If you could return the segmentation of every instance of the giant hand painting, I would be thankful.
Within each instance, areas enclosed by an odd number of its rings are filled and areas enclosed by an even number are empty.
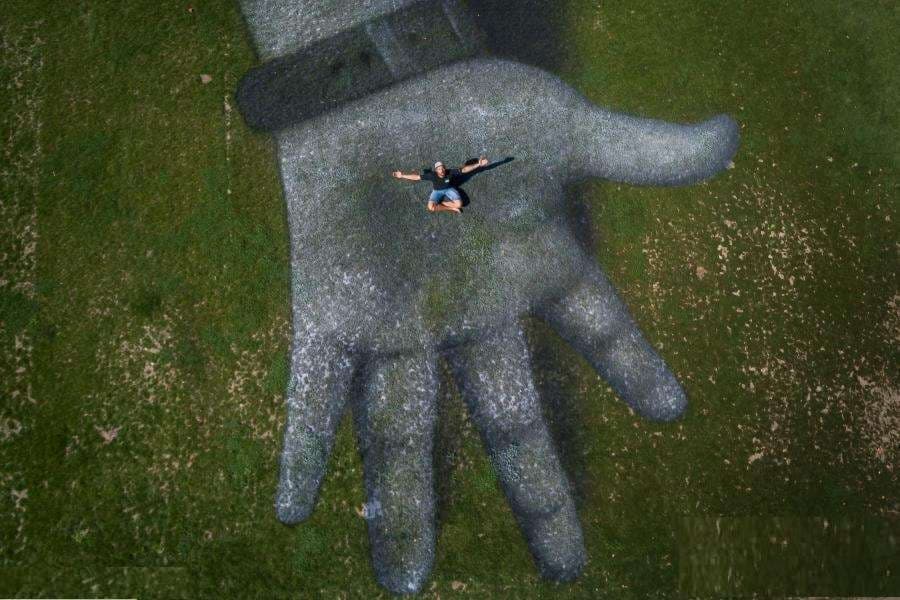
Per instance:
[[[688,402],[675,376],[644,337],[605,275],[583,246],[568,217],[566,191],[573,182],[593,177],[640,185],[684,185],[710,178],[728,166],[738,146],[738,127],[728,116],[717,116],[698,124],[679,125],[618,114],[597,107],[544,69],[488,55],[471,10],[457,2],[318,2],[314,0],[242,0],[242,7],[264,66],[247,76],[238,97],[247,122],[275,135],[290,228],[293,278],[293,346],[280,479],[275,502],[277,517],[285,523],[299,523],[312,513],[340,417],[351,404],[364,463],[371,550],[376,577],[387,589],[401,593],[419,590],[434,564],[435,507],[432,465],[438,361],[447,359],[542,576],[561,581],[577,577],[587,559],[572,495],[540,409],[520,320],[530,314],[546,321],[593,365],[626,404],[648,419],[667,422],[682,415]],[[463,185],[470,201],[462,215],[432,214],[424,209],[425,189],[392,180],[391,169],[420,167],[440,158],[458,162],[478,153],[501,159],[474,175]]]

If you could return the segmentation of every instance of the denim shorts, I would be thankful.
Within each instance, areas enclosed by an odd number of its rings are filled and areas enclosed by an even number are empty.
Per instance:
[[[440,203],[444,197],[456,201],[461,200],[461,196],[455,188],[450,187],[442,190],[433,190],[430,195],[428,202],[431,203]]]

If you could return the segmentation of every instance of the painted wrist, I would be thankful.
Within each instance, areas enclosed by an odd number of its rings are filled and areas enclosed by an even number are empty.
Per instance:
[[[401,81],[450,63],[487,54],[484,37],[463,0],[405,0],[401,8],[392,12],[381,9],[358,7],[341,12],[308,1],[284,0],[243,0],[241,4],[259,54],[266,62],[248,72],[241,81],[236,94],[238,105],[248,125],[259,130],[276,131],[328,111],[347,102],[361,98]],[[316,15],[313,6],[319,6],[318,11],[332,11],[331,19]],[[315,33],[306,21],[317,23]],[[376,3],[383,7],[396,4]]]

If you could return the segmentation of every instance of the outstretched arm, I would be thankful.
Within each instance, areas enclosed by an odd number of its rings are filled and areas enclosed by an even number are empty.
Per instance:
[[[399,170],[392,172],[392,176],[398,179],[405,179],[413,181],[417,181],[421,180],[421,175],[417,173],[404,173]]]
[[[478,162],[470,165],[465,165],[460,168],[460,172],[464,174],[469,173],[478,169],[488,164],[488,158],[481,156]]]

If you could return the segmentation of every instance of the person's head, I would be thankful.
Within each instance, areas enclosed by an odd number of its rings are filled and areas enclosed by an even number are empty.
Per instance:
[[[441,161],[437,161],[434,165],[434,172],[440,177],[444,177],[447,171],[446,167]]]

